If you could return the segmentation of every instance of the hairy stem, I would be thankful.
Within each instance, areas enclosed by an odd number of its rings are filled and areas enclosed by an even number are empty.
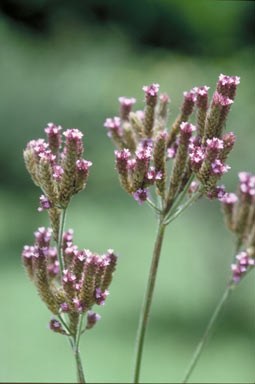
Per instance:
[[[192,357],[189,365],[184,377],[182,381],[182,383],[187,383],[198,361],[210,333],[219,315],[219,314],[230,295],[233,289],[233,285],[229,283],[214,312],[207,326],[203,336],[199,343],[198,344],[196,349]]]
[[[144,342],[145,335],[148,321],[149,315],[152,299],[155,283],[156,276],[161,250],[164,235],[165,227],[162,217],[159,222],[157,235],[155,243],[152,261],[147,286],[143,303],[141,311],[137,335],[135,351],[135,364],[134,379],[134,383],[139,383],[140,370],[143,350]]]
[[[73,350],[74,352],[75,359],[76,363],[77,373],[77,383],[82,383],[80,384],[86,383],[84,373],[82,364],[80,355],[79,346],[75,345]]]
[[[171,216],[165,221],[165,225],[167,225],[177,218],[180,215],[190,206],[201,196],[201,191],[200,193],[199,191],[192,195],[192,197],[188,200],[180,207],[174,212],[172,216]]]

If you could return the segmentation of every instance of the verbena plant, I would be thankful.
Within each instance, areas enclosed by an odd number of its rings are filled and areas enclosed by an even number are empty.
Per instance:
[[[116,166],[122,188],[142,205],[145,201],[152,209],[158,221],[158,227],[149,275],[137,333],[133,383],[139,382],[145,336],[152,301],[160,255],[166,227],[200,198],[217,199],[221,202],[227,228],[236,235],[236,254],[232,267],[232,274],[225,291],[207,327],[202,339],[196,349],[184,377],[183,382],[187,382],[197,362],[212,327],[224,304],[232,291],[254,266],[255,248],[255,177],[247,172],[239,172],[240,183],[236,194],[226,192],[224,185],[218,185],[219,180],[231,167],[225,163],[235,143],[235,136],[233,132],[224,132],[228,114],[235,98],[239,77],[220,75],[210,103],[208,99],[209,86],[205,86],[185,92],[179,114],[168,130],[168,110],[170,99],[167,94],[159,94],[159,84],[142,87],[145,93],[145,109],[133,112],[132,108],[136,101],[134,98],[120,97],[120,116],[106,119],[105,126],[115,146]],[[92,328],[101,317],[90,309],[95,305],[103,305],[108,294],[108,290],[117,262],[117,255],[111,250],[101,256],[88,250],[79,250],[73,243],[73,230],[64,232],[65,215],[72,196],[85,188],[91,162],[82,159],[83,152],[82,133],[76,129],[69,129],[63,133],[65,137],[65,144],[61,153],[61,127],[50,123],[45,130],[48,142],[42,139],[29,141],[24,153],[26,166],[35,184],[42,188],[39,211],[47,210],[52,228],[39,228],[35,233],[35,242],[33,246],[25,246],[22,255],[23,263],[28,275],[35,284],[40,296],[55,317],[49,323],[50,329],[67,337],[73,350],[77,367],[77,382],[85,383],[79,348],[81,334]],[[195,124],[189,123],[195,110]],[[51,240],[55,241],[55,247],[51,245]]]
[[[64,132],[65,144],[61,153],[61,127],[50,123],[45,130],[47,137],[47,144],[44,139],[33,140],[29,142],[24,152],[25,164],[35,184],[41,188],[44,194],[40,196],[40,206],[37,211],[47,210],[49,217],[51,228],[40,227],[35,233],[35,241],[33,246],[25,246],[22,255],[23,264],[30,278],[34,283],[40,296],[54,316],[49,323],[49,328],[54,331],[67,337],[72,349],[75,358],[77,369],[77,380],[81,383],[85,383],[85,377],[80,356],[79,345],[81,335],[91,329],[101,317],[90,309],[95,305],[103,305],[109,292],[108,290],[116,265],[118,256],[111,249],[105,254],[101,256],[87,249],[81,250],[73,243],[73,230],[64,231],[66,212],[72,196],[85,189],[90,167],[92,163],[82,158],[83,152],[82,133],[77,129],[69,129]],[[51,247],[51,240],[55,241],[55,246]]]
[[[169,97],[166,93],[159,95],[159,83],[142,87],[145,94],[145,109],[134,112],[130,111],[137,100],[133,98],[120,97],[120,116],[106,119],[105,124],[109,136],[115,145],[116,166],[122,188],[141,204],[145,202],[153,209],[158,222],[158,228],[148,280],[137,333],[133,382],[138,384],[139,380],[144,342],[156,278],[159,260],[166,226],[172,222],[192,204],[203,196],[221,201],[228,227],[237,237],[237,253],[242,246],[244,250],[236,256],[236,262],[232,266],[233,276],[209,324],[205,334],[194,355],[183,382],[187,380],[196,363],[209,332],[224,302],[239,280],[254,266],[255,212],[255,176],[245,172],[239,173],[241,183],[237,195],[226,193],[224,185],[217,185],[222,175],[231,168],[225,163],[235,143],[235,136],[233,132],[224,133],[228,114],[236,96],[237,87],[240,81],[240,77],[220,75],[210,105],[208,101],[208,86],[193,89],[184,93],[184,99],[180,109],[180,113],[168,130],[167,128]],[[195,125],[188,122],[195,110]]]

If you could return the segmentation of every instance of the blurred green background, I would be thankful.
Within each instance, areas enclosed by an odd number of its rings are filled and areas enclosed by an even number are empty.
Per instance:
[[[0,194],[0,244],[1,248],[0,275],[1,316],[0,325],[0,382],[73,382],[75,377],[73,358],[65,339],[45,328],[51,316],[23,271],[20,255],[24,244],[33,243],[33,233],[38,226],[47,225],[47,214],[37,212],[39,191],[32,183],[23,163],[22,150],[30,139],[44,136],[43,129],[50,120],[66,128],[75,127],[83,130],[85,142],[85,158],[94,161],[86,191],[74,198],[68,212],[67,227],[75,228],[75,240],[78,245],[101,253],[112,247],[121,254],[117,271],[105,307],[97,309],[103,318],[94,329],[82,338],[81,345],[87,380],[91,382],[131,382],[133,355],[137,323],[150,263],[156,224],[152,213],[146,205],[141,207],[120,188],[114,165],[113,147],[103,127],[104,118],[118,114],[118,96],[133,96],[137,98],[137,109],[142,108],[143,100],[142,85],[160,82],[162,92],[168,92],[172,100],[170,122],[176,117],[182,98],[182,92],[196,86],[209,85],[212,93],[220,73],[241,76],[241,81],[236,100],[228,120],[227,129],[236,132],[237,142],[228,162],[233,169],[223,178],[228,190],[235,190],[238,170],[254,171],[254,3],[245,1],[221,1],[201,2],[148,0],[121,2],[114,0],[75,1],[39,0],[4,1],[0,4],[0,87],[1,91],[0,114],[1,137],[0,142],[1,181]],[[141,378],[142,382],[168,383],[180,380],[193,351],[226,284],[233,252],[233,239],[224,226],[218,202],[201,200],[168,228],[160,262],[156,288],[145,346]],[[252,383],[255,377],[255,335],[254,276],[250,275],[232,296],[218,322],[217,327],[191,379],[195,383]]]

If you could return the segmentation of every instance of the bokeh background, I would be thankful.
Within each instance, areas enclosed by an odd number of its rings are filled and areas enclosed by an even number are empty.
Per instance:
[[[246,1],[195,1],[131,0],[127,1],[109,0],[65,1],[57,0],[2,0],[0,6],[0,125],[1,129],[0,144],[1,179],[0,196],[0,289],[1,305],[0,328],[0,382],[73,382],[75,377],[73,358],[65,339],[45,328],[51,316],[23,271],[20,255],[23,245],[33,243],[33,233],[38,226],[47,225],[47,214],[37,212],[39,191],[32,183],[23,165],[22,150],[30,139],[44,136],[43,129],[50,120],[66,128],[75,127],[83,131],[85,139],[85,158],[94,161],[86,191],[74,198],[68,212],[67,227],[75,228],[75,240],[78,245],[101,253],[112,247],[120,254],[119,265],[105,307],[98,310],[102,317],[100,324],[81,339],[81,348],[88,382],[130,382],[132,375],[133,354],[137,323],[150,263],[156,224],[152,213],[146,205],[141,207],[120,188],[114,165],[113,147],[103,127],[104,118],[118,114],[118,96],[136,96],[138,110],[143,106],[143,85],[159,81],[162,92],[168,92],[171,98],[170,123],[175,118],[180,106],[183,91],[195,86],[209,85],[212,94],[219,74],[240,75],[241,83],[227,125],[237,135],[237,143],[229,159],[232,170],[223,178],[228,190],[235,190],[238,170],[254,171],[254,3]],[[145,346],[141,378],[142,382],[169,383],[180,381],[185,368],[217,302],[222,294],[228,278],[233,251],[233,239],[224,226],[218,202],[201,200],[168,228],[160,262],[155,293]],[[234,293],[226,307],[191,379],[195,383],[253,383],[255,376],[255,332],[254,277],[251,273]]]

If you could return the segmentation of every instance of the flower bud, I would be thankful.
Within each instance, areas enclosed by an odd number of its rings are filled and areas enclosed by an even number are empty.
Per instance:
[[[119,97],[120,107],[120,117],[122,121],[128,121],[129,119],[129,114],[131,110],[133,105],[136,101],[136,99],[134,98]]]
[[[58,160],[58,152],[61,146],[61,136],[60,132],[62,128],[61,126],[57,126],[52,123],[48,123],[47,127],[45,128],[45,132],[46,132],[50,150],[56,157]]]
[[[103,281],[101,286],[101,290],[104,291],[110,286],[113,276],[114,272],[116,268],[117,262],[119,256],[115,254],[113,250],[109,248],[107,257],[108,255],[109,262],[106,267],[106,271],[105,272]]]
[[[154,159],[155,171],[161,173],[161,178],[156,180],[157,190],[159,195],[164,199],[165,193],[166,171],[166,148],[167,132],[165,131],[160,131],[157,136],[155,140],[153,156]]]
[[[148,146],[148,148],[139,150],[136,151],[136,156],[134,170],[132,176],[132,182],[133,190],[136,191],[141,188],[142,188],[143,184],[144,178],[148,170],[151,157],[151,150]]]
[[[132,112],[130,112],[129,116],[129,120],[131,124],[136,136],[138,139],[142,137],[143,137],[144,132],[143,123],[143,119],[140,118],[137,112],[136,113]],[[144,114],[143,111],[140,111],[143,115],[142,115],[144,119]]]
[[[26,271],[30,279],[33,281],[34,276],[33,267],[33,262],[32,257],[34,253],[34,247],[32,246],[25,245],[22,254],[22,261]]]
[[[124,149],[120,151],[116,150],[115,149],[116,164],[116,168],[118,172],[119,176],[120,183],[124,190],[125,190],[129,193],[133,192],[132,191],[132,187],[128,172],[128,161],[131,156],[129,149]]]
[[[34,280],[39,294],[41,298],[46,304],[49,309],[52,313],[57,314],[58,312],[58,305],[54,297],[50,287],[47,270],[46,257],[47,248],[41,248],[35,245],[34,252],[32,256],[33,260]]]
[[[107,118],[104,124],[108,131],[107,135],[111,138],[113,142],[117,147],[118,148],[122,149],[124,147],[123,136],[123,131],[121,125],[121,121],[119,117],[116,117],[112,118]]]
[[[224,216],[225,222],[227,227],[230,231],[234,231],[235,227],[234,217],[233,212],[234,214],[234,207],[237,201],[238,201],[238,196],[233,193],[225,193],[223,197],[220,200],[220,201],[222,205],[222,209]]]
[[[199,88],[193,88],[196,93],[196,100],[197,114],[196,119],[197,131],[197,135],[200,139],[204,136],[205,122],[206,118],[206,114],[208,107],[208,92],[209,88],[208,86],[204,86]]]
[[[65,146],[64,151],[64,156],[62,160],[62,165],[64,172],[61,179],[60,186],[60,194],[59,199],[61,204],[63,208],[66,208],[74,192],[74,185],[76,173],[76,164],[77,160],[81,159],[83,151],[83,147],[82,140],[83,134],[77,129],[69,129],[63,133],[66,138]]]
[[[92,311],[88,311],[87,318],[86,330],[88,330],[94,327],[94,326],[101,318],[102,317],[98,314]]]
[[[181,125],[180,134],[180,140],[173,166],[172,171],[170,178],[170,183],[168,193],[166,200],[166,211],[168,211],[182,180],[182,178],[185,168],[187,160],[189,144],[192,133],[197,129],[194,125],[187,123],[183,122]]]
[[[59,333],[65,335],[66,335],[66,331],[63,328],[60,322],[53,318],[48,325],[48,329],[49,328],[54,332]]]
[[[154,84],[147,86],[143,86],[143,89],[145,93],[145,99],[146,105],[145,109],[144,126],[144,131],[147,138],[151,138],[153,135],[153,131],[155,115],[155,108],[157,103],[157,99],[159,87],[159,84]]]
[[[76,165],[76,173],[75,184],[74,193],[77,193],[81,191],[85,188],[89,173],[89,169],[92,165],[92,162],[84,159],[80,160],[77,160]]]

